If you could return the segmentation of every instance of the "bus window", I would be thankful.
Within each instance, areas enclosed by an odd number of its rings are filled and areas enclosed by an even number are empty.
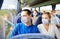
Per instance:
[[[56,7],[55,11],[56,10],[60,10],[59,6],[60,8],[60,4],[57,4]]]
[[[40,11],[42,12],[45,11],[51,11],[52,10],[52,6],[50,5],[48,6],[46,6],[40,7]]]
[[[36,6],[36,10],[39,12],[40,11],[38,6],[37,8]]]

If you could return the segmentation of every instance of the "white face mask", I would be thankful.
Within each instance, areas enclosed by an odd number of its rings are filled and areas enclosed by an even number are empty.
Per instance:
[[[54,13],[54,16],[56,16],[56,13]]]
[[[33,13],[34,16],[38,15],[34,13]]]
[[[26,23],[28,21],[27,17],[21,17],[21,19],[22,23]]]
[[[42,19],[42,23],[45,24],[49,24],[49,21],[46,19]]]

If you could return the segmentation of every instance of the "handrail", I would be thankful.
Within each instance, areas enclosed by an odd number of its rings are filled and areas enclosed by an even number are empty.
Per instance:
[[[4,18],[1,16],[3,20],[10,24],[12,26],[14,26],[14,24],[8,20]]]

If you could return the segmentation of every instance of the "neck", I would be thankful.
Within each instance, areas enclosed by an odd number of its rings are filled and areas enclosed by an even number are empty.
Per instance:
[[[27,21],[25,25],[30,26],[31,24],[30,20],[28,23]]]
[[[44,24],[42,25],[49,26],[49,24],[48,24]]]
[[[49,29],[49,24],[44,24],[45,29],[48,31]]]

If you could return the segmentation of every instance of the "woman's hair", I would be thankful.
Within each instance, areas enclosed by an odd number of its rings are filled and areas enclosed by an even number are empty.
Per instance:
[[[42,14],[47,14],[50,19],[51,17],[51,16],[49,12],[46,12]]]
[[[37,10],[33,10],[36,11],[38,14],[38,11]]]

